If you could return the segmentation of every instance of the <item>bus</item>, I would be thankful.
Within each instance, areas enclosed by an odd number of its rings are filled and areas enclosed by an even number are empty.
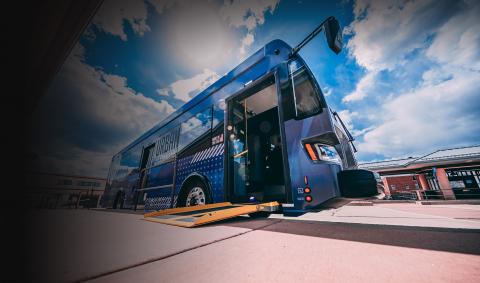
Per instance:
[[[294,49],[280,39],[271,41],[217,81],[201,92],[165,119],[113,156],[101,205],[107,208],[127,208],[151,211],[229,201],[233,203],[250,203],[274,201],[279,203],[284,213],[306,212],[331,199],[342,197],[368,197],[377,194],[376,179],[372,172],[358,169],[352,137],[338,115],[329,108],[320,87],[309,68],[298,52],[306,43],[323,30],[330,48],[336,53],[340,52],[342,42],[340,26],[334,17],[329,17]]]

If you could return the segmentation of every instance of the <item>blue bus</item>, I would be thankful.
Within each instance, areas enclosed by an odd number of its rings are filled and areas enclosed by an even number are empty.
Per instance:
[[[282,40],[271,41],[239,65],[158,124],[130,144],[113,157],[102,202],[104,208],[142,208],[148,211],[221,202],[244,203],[275,201],[280,203],[284,212],[305,212],[333,198],[371,196],[377,193],[375,178],[372,172],[357,169],[352,137],[336,113],[329,108],[320,87],[303,59],[299,56],[298,51],[320,31],[324,30],[329,47],[337,54],[341,48],[341,33],[339,25],[335,18],[331,17],[325,21],[294,49]]]

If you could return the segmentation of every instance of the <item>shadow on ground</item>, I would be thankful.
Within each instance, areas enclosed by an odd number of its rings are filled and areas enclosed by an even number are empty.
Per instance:
[[[480,230],[466,229],[438,228],[384,225],[349,223],[340,223],[330,222],[289,220],[264,218],[266,219],[253,219],[246,217],[237,217],[231,219],[208,225],[211,226],[221,226],[238,227],[251,229],[307,236],[359,242],[403,247],[450,252],[480,255]]]

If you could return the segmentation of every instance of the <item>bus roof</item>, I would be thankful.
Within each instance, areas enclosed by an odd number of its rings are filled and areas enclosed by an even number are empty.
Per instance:
[[[288,50],[288,54],[284,53],[285,61],[293,48],[283,41],[278,39],[276,39],[268,43],[238,65],[233,69],[204,90],[202,91],[182,106],[132,142],[117,154],[123,153],[147,138],[157,131],[171,122],[184,113],[188,111],[196,105],[232,81],[237,77],[265,58],[274,54],[275,50]],[[272,68],[264,69],[264,73],[266,73]]]

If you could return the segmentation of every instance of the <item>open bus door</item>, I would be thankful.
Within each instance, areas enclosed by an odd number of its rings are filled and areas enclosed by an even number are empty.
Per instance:
[[[140,168],[140,173],[138,185],[135,194],[134,206],[134,210],[138,210],[137,209],[138,204],[144,205],[143,200],[145,192],[143,190],[145,187],[147,179],[147,170],[153,151],[154,147],[154,143],[142,149],[142,150],[141,160],[139,170]]]
[[[287,187],[285,181],[283,152],[284,148],[282,140],[280,119],[279,114],[277,87],[273,73],[266,75],[227,100],[227,116],[225,121],[226,171],[227,188],[229,195],[229,200],[236,203],[255,203],[276,201],[285,203],[287,196]]]

